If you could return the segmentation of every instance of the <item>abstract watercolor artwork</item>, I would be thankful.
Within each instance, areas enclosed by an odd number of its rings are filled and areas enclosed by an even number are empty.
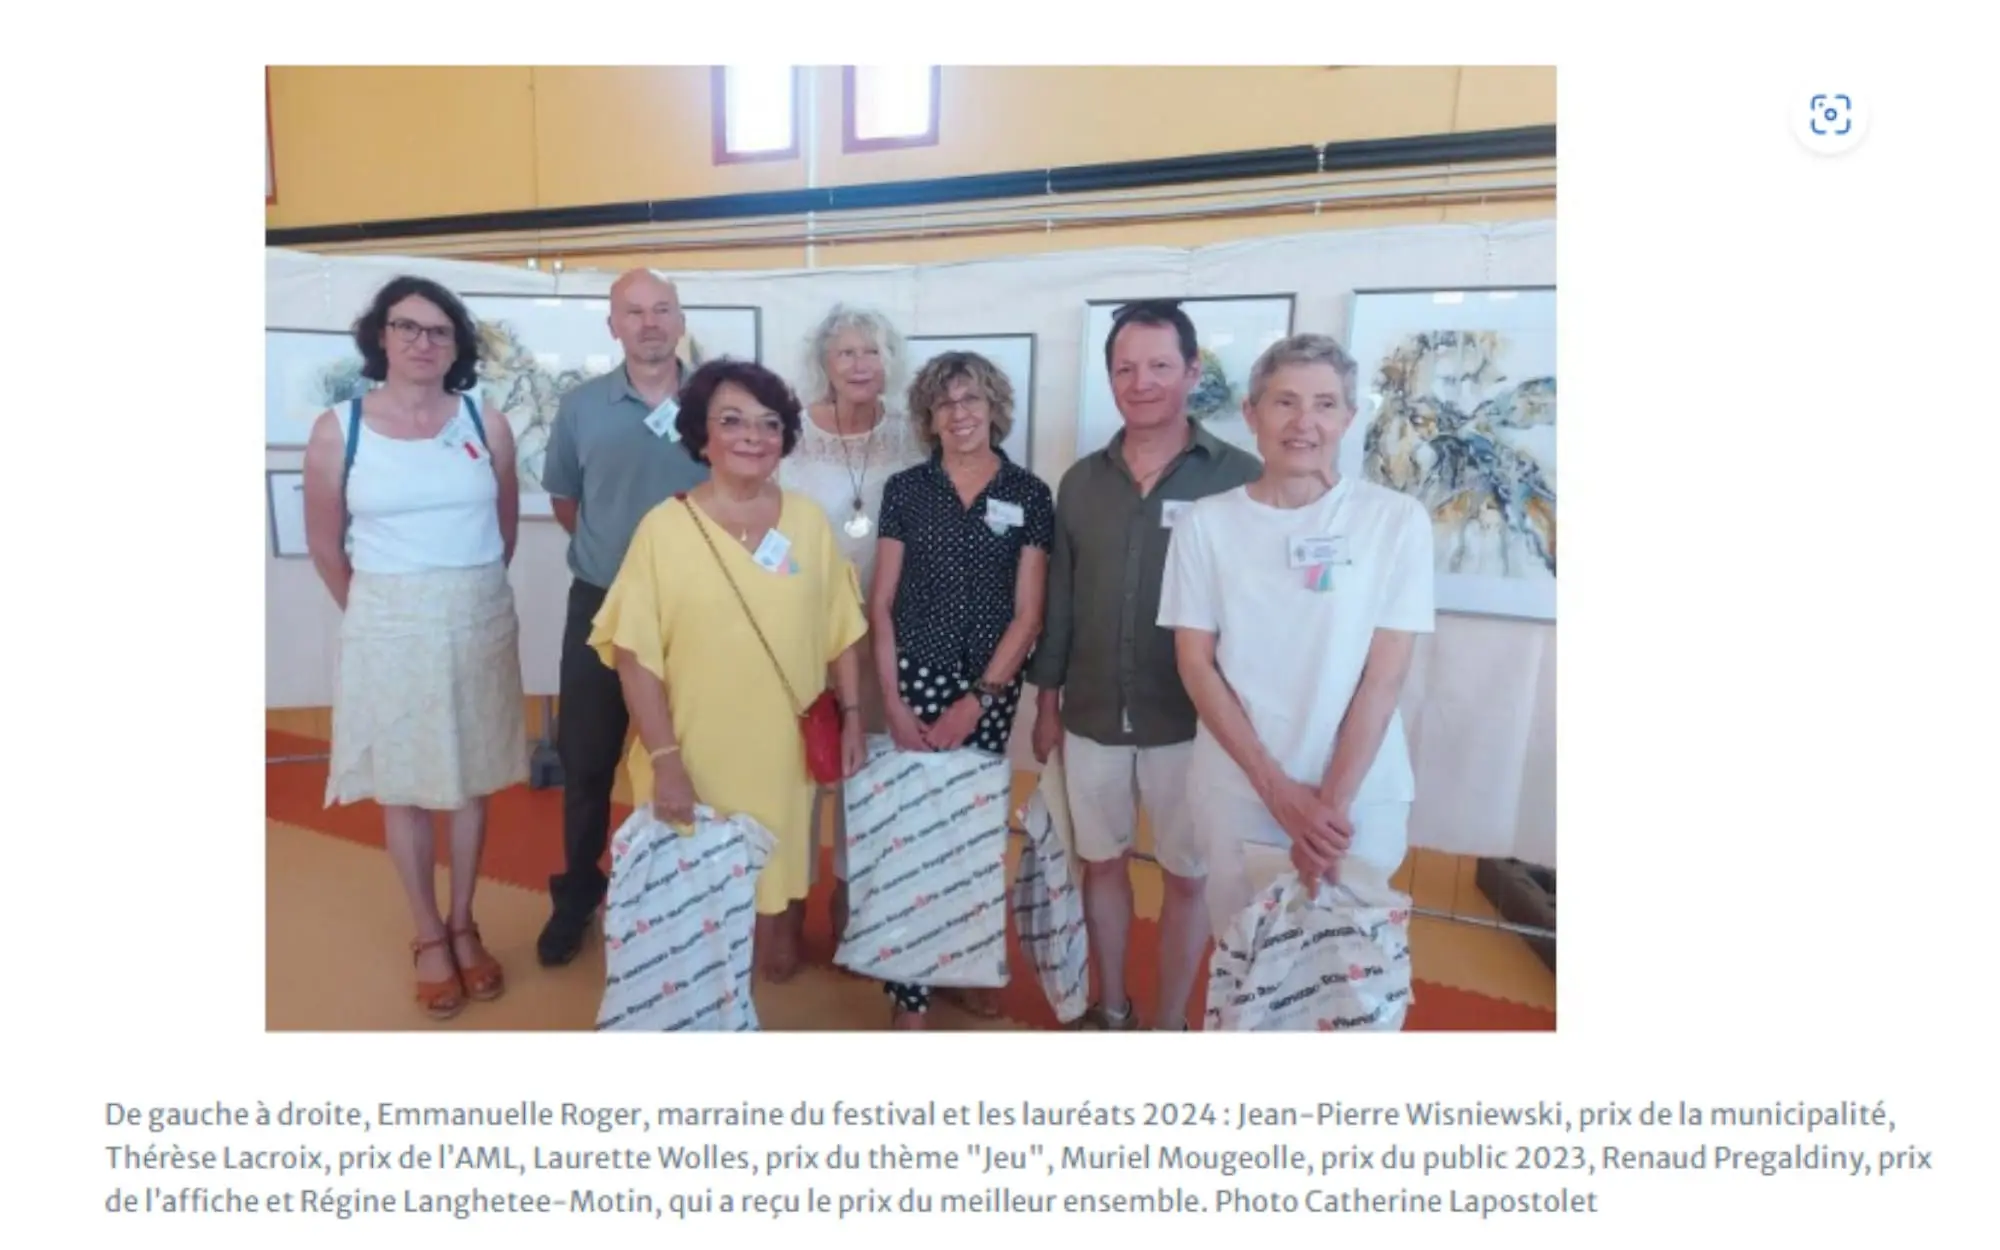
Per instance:
[[[516,442],[522,516],[549,516],[552,512],[541,477],[553,424],[562,396],[579,384],[616,368],[623,354],[607,323],[609,301],[601,297],[466,295],[465,304],[479,326],[481,389],[485,402],[505,416]]]
[[[1556,332],[1554,288],[1525,288],[1356,292],[1349,346],[1359,368],[1357,414],[1340,451],[1342,474],[1382,484],[1419,499],[1433,519],[1439,610],[1553,621],[1556,617]]]
[[[908,373],[912,379],[930,359],[949,351],[974,352],[988,359],[1007,377],[1013,392],[1012,426],[1001,447],[1010,460],[1020,467],[1032,469],[1033,438],[1032,426],[1035,373],[1035,335],[1027,333],[954,336],[908,335]]]
[[[272,448],[302,448],[307,444],[313,424],[321,412],[367,392],[373,385],[361,377],[362,361],[350,333],[343,331],[266,329],[266,446]]]
[[[506,416],[517,442],[522,516],[553,515],[541,478],[550,436],[561,397],[577,385],[619,367],[623,353],[609,326],[610,303],[607,296],[467,295],[464,302],[481,328],[481,387],[486,400]],[[761,356],[761,313],[754,307],[689,307],[683,309],[688,326],[678,349],[684,366],[692,367],[724,355],[755,360]]]
[[[1284,295],[1179,298],[1179,303],[1195,327],[1202,375],[1189,401],[1189,414],[1221,439],[1256,454],[1256,444],[1241,413],[1250,368],[1265,349],[1293,332],[1294,296]],[[1123,425],[1113,397],[1105,356],[1105,342],[1118,309],[1133,300],[1090,300],[1085,321],[1075,454],[1079,458],[1103,448]]]

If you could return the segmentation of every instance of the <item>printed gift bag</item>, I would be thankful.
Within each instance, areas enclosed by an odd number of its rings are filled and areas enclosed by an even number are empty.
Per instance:
[[[652,816],[650,808],[637,809],[613,836],[613,857],[604,918],[607,978],[596,1027],[600,1031],[753,1031],[760,1027],[751,995],[757,876],[775,847],[775,836],[748,816],[723,817],[708,807],[697,807],[693,831],[685,837]]]
[[[1052,756],[1037,790],[1019,815],[1026,839],[1012,887],[1011,908],[1022,947],[1059,1022],[1069,1024],[1085,1013],[1089,1003],[1089,951],[1082,896],[1066,835],[1067,803],[1059,761]]]
[[[1356,862],[1343,864],[1340,882],[1308,890],[1286,860],[1288,864],[1235,921],[1212,955],[1205,1025],[1207,1031],[1399,1031],[1413,999],[1409,938],[1410,900]],[[1247,848],[1285,857],[1281,848]]]
[[[886,736],[873,736],[863,768],[845,786],[850,921],[834,962],[863,977],[934,987],[991,988],[1007,983],[1005,856],[1012,766],[1006,758],[970,749],[933,753],[898,751]]]

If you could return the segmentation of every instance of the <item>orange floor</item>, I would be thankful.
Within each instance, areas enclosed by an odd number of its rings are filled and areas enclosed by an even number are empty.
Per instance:
[[[515,788],[494,800],[476,912],[489,947],[508,969],[510,988],[501,1001],[474,1005],[449,1024],[434,1024],[419,1013],[411,997],[408,915],[381,840],[380,812],[371,806],[324,808],[325,768],[316,762],[267,765],[267,1027],[273,1030],[389,1030],[416,1029],[585,1030],[593,1024],[602,983],[602,952],[591,943],[570,967],[546,971],[534,959],[534,942],[546,914],[546,879],[560,861],[560,792]],[[1520,939],[1503,932],[1419,917],[1413,924],[1412,945],[1418,985],[1407,1027],[1412,1031],[1462,1030],[1546,1031],[1555,1028],[1555,978]],[[764,1027],[775,1030],[877,1029],[887,1026],[887,1001],[879,986],[831,967],[823,871],[822,887],[808,903],[808,967],[783,987],[757,982],[756,1001]],[[1494,913],[1472,883],[1473,861],[1419,851],[1397,881],[1423,907],[1489,919]],[[1055,1028],[1056,1020],[1030,977],[1019,977],[1001,994],[1005,1019],[986,1022],[940,1005],[934,1028]],[[1134,872],[1140,917],[1132,941],[1131,991],[1147,1019],[1152,1018],[1154,981],[1148,959],[1159,896],[1158,873],[1143,863]],[[325,751],[325,713],[272,713],[267,719],[267,756],[316,755]],[[626,815],[622,792],[614,819]]]

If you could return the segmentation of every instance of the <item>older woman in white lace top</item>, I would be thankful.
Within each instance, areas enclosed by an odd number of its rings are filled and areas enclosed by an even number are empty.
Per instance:
[[[883,313],[843,304],[832,307],[809,337],[797,393],[807,406],[798,446],[780,465],[780,484],[818,501],[833,522],[845,555],[856,565],[864,588],[872,583],[883,486],[891,475],[925,459],[927,454],[910,422],[893,406],[907,385],[904,337]],[[836,802],[834,839],[836,885],[830,907],[836,940],[846,925],[845,831]],[[872,735],[887,733],[886,713],[874,665],[864,665],[861,705],[865,730]],[[819,818],[824,806],[815,808],[814,844],[820,841]]]

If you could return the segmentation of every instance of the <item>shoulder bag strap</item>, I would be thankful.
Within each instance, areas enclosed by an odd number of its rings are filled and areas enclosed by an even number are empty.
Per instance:
[[[363,400],[358,396],[351,401],[350,418],[346,434],[341,486],[341,494],[343,515],[342,530],[343,547],[351,526],[351,514],[347,506],[347,494],[348,484],[357,455],[363,420]]]
[[[475,431],[479,438],[482,446],[490,450],[490,446],[488,442],[479,404],[475,400],[471,392],[467,392],[462,396],[465,407]]]
[[[735,581],[722,559],[700,516],[699,511],[683,493],[678,498],[688,510],[696,528],[716,559],[718,567],[723,573],[778,675],[794,708],[798,709],[799,705],[797,697],[784,674],[783,670]],[[794,713],[803,715],[802,710]]]

